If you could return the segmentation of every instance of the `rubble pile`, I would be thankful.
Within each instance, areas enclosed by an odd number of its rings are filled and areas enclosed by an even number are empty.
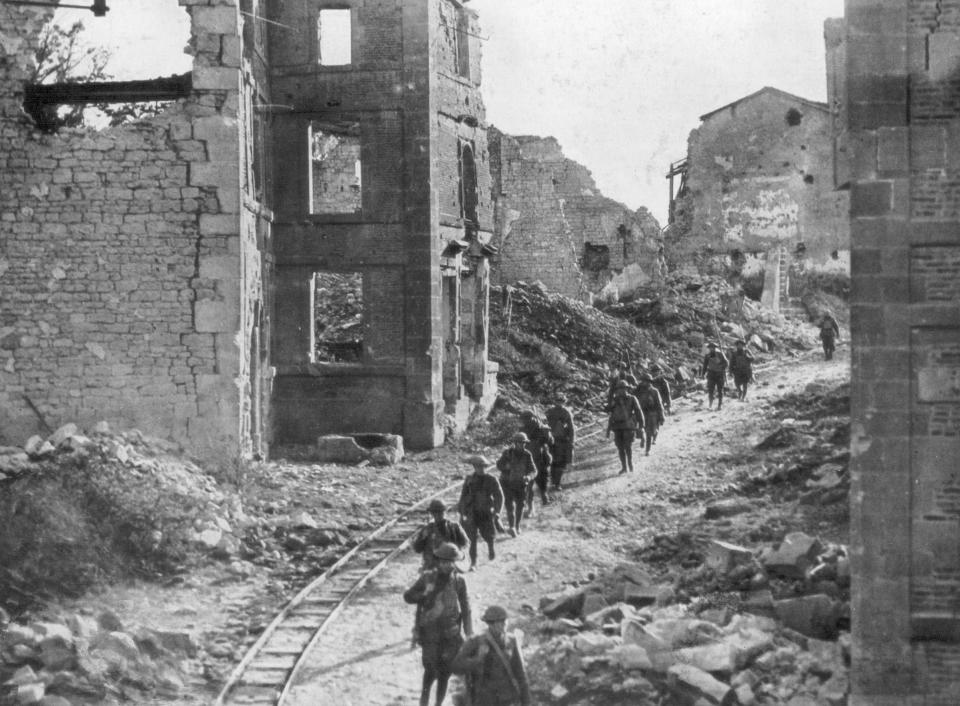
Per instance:
[[[541,283],[518,282],[509,286],[492,288],[490,357],[500,364],[501,405],[513,411],[544,401],[552,394],[562,390],[578,410],[597,412],[602,408],[612,366],[625,362],[634,372],[647,371],[652,364],[659,365],[680,394],[698,385],[694,379],[708,341],[719,339],[728,351],[737,339],[745,339],[759,366],[775,352],[789,355],[819,347],[816,331],[810,324],[792,321],[749,300],[722,278],[673,274],[664,289],[643,289],[629,302],[591,306],[559,294],[548,292]]]
[[[654,345],[669,359],[684,359],[692,348],[699,352],[708,340],[720,341],[725,348],[732,348],[736,339],[744,339],[755,352],[809,350],[818,346],[814,329],[805,323],[788,319],[744,296],[741,290],[720,276],[698,275],[677,272],[669,275],[664,286],[657,289],[646,288],[637,291],[631,300],[602,306],[602,310],[609,315],[626,319],[648,331]]]
[[[81,704],[114,704],[124,702],[144,703],[147,697],[174,698],[183,692],[186,683],[199,676],[198,646],[191,634],[184,632],[162,631],[139,627],[126,630],[118,618],[108,611],[96,616],[75,613],[28,623],[0,623],[0,704],[39,704],[43,706],[73,706]]]
[[[670,585],[653,581],[640,564],[622,564],[607,577],[593,577],[540,600],[542,619],[533,623],[538,638],[528,660],[532,687],[544,702],[589,704],[710,704],[750,706],[754,704],[845,704],[848,690],[849,634],[839,630],[837,601],[819,594],[770,600],[722,592],[691,602],[675,603],[680,594]],[[839,547],[823,548],[816,542],[790,536],[775,548],[765,547],[757,552],[728,546],[711,549],[703,568],[727,576],[765,571],[800,570],[804,576],[824,572],[816,567],[828,564],[827,556],[840,558]]]
[[[47,437],[32,436],[22,448],[0,446],[0,598],[10,607],[22,607],[48,595],[78,595],[99,578],[133,574],[151,576],[178,571],[190,556],[211,553],[225,559],[238,551],[237,529],[247,521],[238,496],[219,487],[217,481],[183,455],[175,444],[146,437],[138,430],[112,434],[105,422],[84,433],[74,424],[66,424]]]

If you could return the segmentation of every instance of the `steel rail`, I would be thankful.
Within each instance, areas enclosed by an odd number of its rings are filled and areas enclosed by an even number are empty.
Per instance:
[[[312,581],[287,602],[233,669],[214,702],[214,706],[264,705],[281,706],[287,699],[312,650],[353,597],[394,558],[408,548],[421,524],[419,513],[434,499],[448,495],[462,488],[462,481],[458,481],[420,500],[373,531],[342,556],[320,576]],[[568,478],[567,487],[577,487],[599,482],[612,476],[588,472],[605,464],[580,461],[571,469],[575,474],[579,468],[589,478]],[[601,433],[601,428],[583,435],[578,435],[578,444]],[[601,419],[580,427],[586,429],[601,426]],[[368,555],[366,565],[359,563],[365,551]]]

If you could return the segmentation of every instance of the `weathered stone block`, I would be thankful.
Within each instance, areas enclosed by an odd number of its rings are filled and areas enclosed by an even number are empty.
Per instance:
[[[735,693],[730,686],[716,679],[706,672],[691,665],[685,664],[676,664],[668,669],[668,683],[681,699],[704,699],[707,703],[722,706],[732,706],[736,701]]]
[[[226,6],[200,7],[192,9],[192,25],[193,33],[198,35],[203,33],[216,34],[237,34],[237,7]]]
[[[238,69],[232,68],[210,67],[196,67],[193,71],[193,88],[196,90],[239,90],[240,73]]]
[[[324,463],[357,463],[367,457],[367,452],[363,450],[351,436],[322,436],[317,439],[315,450],[315,457],[317,461]]]
[[[232,332],[237,330],[239,326],[238,304],[207,300],[195,302],[194,307],[194,324],[196,332],[205,333]]]

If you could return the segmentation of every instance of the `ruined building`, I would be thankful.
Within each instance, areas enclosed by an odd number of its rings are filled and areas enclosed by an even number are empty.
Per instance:
[[[585,167],[565,157],[558,142],[553,137],[512,136],[490,129],[490,168],[492,175],[495,212],[495,242],[498,252],[493,259],[493,276],[496,283],[507,284],[520,280],[541,280],[548,289],[573,297],[587,298],[594,293],[609,292],[613,296],[628,294],[639,285],[658,281],[663,273],[660,225],[644,207],[633,212],[625,205],[603,196]]]
[[[747,262],[746,269],[765,269],[764,303],[775,309],[791,294],[789,275],[791,267],[845,270],[849,267],[848,193],[834,187],[833,112],[827,104],[811,101],[768,86],[758,91],[701,116],[701,125],[689,135],[683,194],[670,206],[674,219],[683,223],[683,229],[671,229],[668,237],[672,256],[679,261],[698,251],[726,257],[735,252]]]
[[[841,177],[849,180],[852,253],[852,438],[853,640],[852,704],[859,706],[945,706],[960,703],[960,388],[960,86],[960,12],[957,3],[932,0],[858,0],[847,2],[846,24],[834,45],[843,49],[846,69],[841,86],[838,153],[849,158]]]
[[[352,0],[269,3],[258,0],[179,0],[191,17],[193,70],[182,82],[182,96],[159,116],[121,127],[43,134],[24,112],[24,100],[57,101],[57,96],[25,84],[40,31],[53,14],[51,8],[0,4],[0,443],[22,444],[29,434],[72,420],[86,425],[104,419],[119,428],[140,427],[215,460],[267,452],[269,443],[310,442],[321,432],[399,432],[413,448],[441,443],[446,414],[462,418],[494,392],[496,367],[486,360],[489,243],[493,221],[480,75],[479,36],[475,14],[452,0]],[[132,93],[139,99],[161,84],[142,81]]]

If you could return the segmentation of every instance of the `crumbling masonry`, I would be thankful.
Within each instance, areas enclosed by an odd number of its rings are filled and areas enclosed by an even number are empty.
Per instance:
[[[275,3],[240,0],[179,0],[192,17],[192,90],[160,116],[118,128],[42,134],[22,111],[25,83],[41,29],[53,14],[49,8],[0,5],[0,443],[22,444],[29,434],[72,420],[88,425],[104,418],[118,428],[138,427],[176,440],[203,457],[225,460],[267,452],[270,443],[311,442],[319,433],[366,431],[401,433],[412,447],[440,444],[448,414],[462,419],[495,389],[495,366],[486,360],[488,267],[483,248],[492,230],[483,106],[479,93],[479,45],[475,15],[451,0],[365,0]],[[356,350],[347,358],[324,354],[326,311],[318,292],[332,281],[357,283]]]
[[[585,167],[565,157],[558,142],[553,137],[511,136],[491,128],[490,146],[495,214],[495,242],[499,253],[493,257],[493,277],[497,284],[539,280],[549,289],[569,296],[586,298],[602,292],[614,297],[627,295],[639,286],[659,283],[664,273],[660,226],[646,208],[630,211],[625,205],[603,196]]]
[[[846,129],[838,137],[838,151],[847,155],[850,186],[853,292],[851,327],[854,348],[851,392],[852,422],[852,531],[854,546],[852,704],[867,706],[934,706],[960,703],[960,470],[960,4],[953,0],[847,0],[846,25],[839,43],[846,55],[839,124]]]

